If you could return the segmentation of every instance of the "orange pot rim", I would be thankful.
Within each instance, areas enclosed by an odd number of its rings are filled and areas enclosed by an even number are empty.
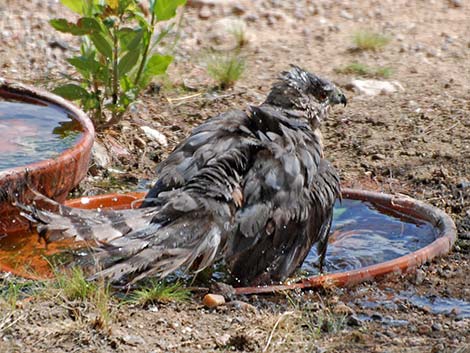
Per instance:
[[[59,155],[53,158],[44,160],[21,166],[10,168],[0,171],[0,179],[8,176],[25,175],[31,170],[39,170],[52,168],[56,165],[60,165],[70,158],[77,159],[83,154],[90,150],[94,142],[95,132],[93,124],[86,114],[73,104],[59,96],[43,90],[16,82],[0,78],[0,97],[7,95],[21,96],[22,99],[31,99],[51,103],[71,112],[74,117],[82,126],[82,135],[78,141],[71,147],[66,150]]]
[[[383,206],[431,223],[438,231],[438,235],[434,241],[426,246],[411,253],[385,262],[349,271],[312,276],[294,283],[251,287],[241,287],[235,288],[235,294],[253,294],[272,293],[296,289],[305,289],[323,286],[348,287],[367,281],[376,280],[387,275],[397,275],[413,271],[422,264],[436,257],[448,253],[456,241],[457,233],[455,225],[451,217],[438,208],[404,195],[393,195],[363,190],[346,188],[342,190],[342,198],[366,201]],[[108,207],[111,199],[117,207],[144,199],[145,193],[134,192],[125,194],[110,194],[70,200],[65,203],[70,207],[82,207],[86,204],[88,208],[95,207]]]

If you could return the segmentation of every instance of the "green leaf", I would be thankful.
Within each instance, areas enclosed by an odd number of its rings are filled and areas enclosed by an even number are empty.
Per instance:
[[[53,93],[57,94],[67,99],[72,100],[76,100],[83,99],[89,97],[89,93],[82,87],[74,84],[66,84],[61,86],[57,87],[53,90]]]
[[[158,75],[164,74],[169,66],[173,60],[173,57],[169,55],[160,55],[156,54],[156,55],[151,56],[148,61],[145,68],[145,72],[153,76]]]
[[[49,21],[50,25],[55,29],[61,32],[70,33],[74,35],[84,35],[88,33],[87,31],[79,27],[75,24],[67,21],[68,20],[62,19],[53,19]]]
[[[135,30],[130,28],[124,28],[119,30],[118,34],[121,46],[124,50],[131,50],[136,49],[139,45],[141,41],[143,36],[143,32],[140,28]]]
[[[130,90],[134,88],[136,88],[135,87],[132,82],[128,76],[124,76],[120,78],[120,85],[123,92],[129,91]]]
[[[162,21],[167,20],[173,18],[176,14],[176,10],[178,6],[186,4],[186,0],[154,0],[153,5],[153,13],[155,14],[158,21]]]
[[[98,33],[93,33],[90,37],[91,40],[95,46],[98,51],[103,55],[108,58],[112,58],[113,54],[112,47],[110,43],[108,41],[102,34]]]
[[[155,76],[164,74],[169,66],[173,60],[174,57],[166,55],[167,56],[161,55],[156,54],[151,56],[145,66],[141,80],[141,82],[136,83],[141,87],[147,86],[151,79]]]
[[[136,33],[134,37],[131,42],[127,45],[127,49],[129,50],[133,50],[137,48],[142,40],[143,36],[143,31],[139,29],[135,31]]]
[[[63,5],[67,7],[74,12],[79,14],[80,15],[87,15],[85,16],[91,15],[95,6],[99,4],[100,0],[60,0]]]
[[[65,59],[72,65],[79,70],[82,71],[86,72],[95,73],[99,70],[100,66],[99,62],[98,62],[91,57],[79,56],[74,57]]]
[[[140,50],[136,49],[137,50],[131,50],[126,53],[119,61],[118,66],[119,77],[123,76],[125,74],[131,70],[136,64],[140,55]]]
[[[87,17],[82,17],[84,18],[80,18],[77,22],[77,26],[88,34],[101,31],[101,29],[100,25],[96,19]]]
[[[87,4],[87,0],[61,0],[62,4],[67,7],[74,12],[80,14],[80,15],[84,15],[86,11],[88,5]]]
[[[106,0],[106,4],[112,9],[114,10],[118,8],[119,4],[120,1],[118,0]]]

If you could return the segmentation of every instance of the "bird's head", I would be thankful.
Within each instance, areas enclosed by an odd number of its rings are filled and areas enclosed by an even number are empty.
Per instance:
[[[329,107],[336,104],[342,104],[346,105],[347,100],[344,94],[331,82],[296,66],[292,65],[291,70],[282,72],[278,82],[274,84],[270,93],[265,103],[277,106],[281,108],[303,111],[305,117],[309,120],[312,125],[317,126],[326,117]]]

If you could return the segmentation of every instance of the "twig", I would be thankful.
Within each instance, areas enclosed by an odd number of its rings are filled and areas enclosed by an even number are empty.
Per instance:
[[[19,316],[15,319],[9,322],[7,321],[13,317],[13,312],[10,312],[9,314],[4,317],[0,323],[0,332],[2,332],[6,330],[16,324],[17,322],[25,317],[25,315],[21,315]]]
[[[270,344],[275,331],[282,320],[284,318],[289,315],[291,315],[295,312],[293,311],[287,311],[280,315],[273,327],[267,341],[266,345],[262,351],[262,352],[266,352]]]
[[[178,101],[182,101],[197,97],[202,95],[204,93],[197,93],[190,95],[181,97],[173,98],[166,98],[169,103],[172,104],[174,102]]]

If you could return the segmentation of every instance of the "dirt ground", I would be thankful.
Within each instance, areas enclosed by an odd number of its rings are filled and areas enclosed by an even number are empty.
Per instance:
[[[330,288],[301,293],[285,293],[274,296],[249,296],[213,310],[201,306],[201,294],[195,293],[187,303],[161,304],[147,308],[111,303],[111,322],[107,330],[95,325],[93,309],[82,303],[57,304],[54,298],[37,298],[20,302],[15,310],[0,306],[0,352],[221,352],[225,351],[266,352],[470,352],[470,317],[460,315],[458,307],[447,313],[435,313],[432,305],[418,305],[409,298],[400,297],[399,293],[410,291],[424,297],[459,299],[468,306],[470,299],[470,37],[470,4],[465,1],[436,0],[422,1],[331,0],[263,1],[200,0],[187,7],[175,60],[166,79],[157,81],[119,126],[99,134],[98,141],[109,149],[113,159],[106,171],[97,167],[75,191],[75,195],[134,190],[144,184],[138,180],[152,179],[154,167],[195,126],[208,117],[227,110],[260,103],[279,72],[293,63],[329,78],[339,85],[348,97],[348,105],[334,110],[323,128],[326,155],[340,171],[344,185],[405,194],[430,203],[448,212],[457,224],[459,238],[452,253],[423,266],[415,273],[364,284],[348,289]],[[64,59],[74,53],[77,44],[71,38],[53,31],[47,23],[47,19],[72,15],[56,1],[0,0],[0,76],[46,88],[52,88],[62,72],[70,70]],[[234,16],[246,22],[249,41],[242,51],[248,65],[244,76],[232,89],[222,92],[213,90],[214,85],[203,69],[203,54],[219,45],[213,24],[220,19]],[[389,80],[397,80],[405,88],[394,93],[366,96],[351,87],[356,75],[341,73],[338,69],[354,61],[373,66],[389,66],[393,71]],[[360,28],[389,35],[391,42],[380,51],[353,51],[351,35]],[[148,139],[138,127],[145,125],[157,129],[168,138],[168,146],[164,147]]]

